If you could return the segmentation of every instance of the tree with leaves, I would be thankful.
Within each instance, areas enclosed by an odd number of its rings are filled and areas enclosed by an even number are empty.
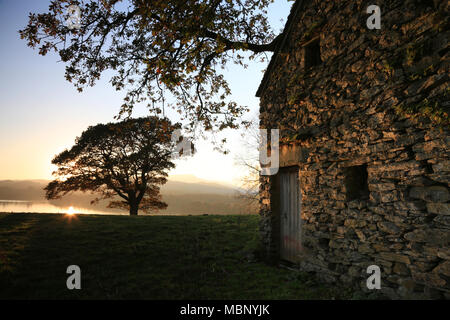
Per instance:
[[[152,117],[129,119],[116,123],[100,124],[90,127],[77,138],[73,147],[60,153],[51,162],[59,168],[53,173],[58,178],[47,185],[45,189],[47,199],[56,199],[74,191],[92,192],[100,196],[92,202],[94,203],[104,199],[114,198],[108,206],[112,208],[128,208],[131,215],[137,215],[139,209],[145,212],[151,212],[166,208],[167,204],[161,200],[160,186],[167,181],[167,170],[176,167],[171,160],[176,150],[177,139],[173,139],[173,133],[180,128],[179,124],[172,125],[167,118]]]
[[[47,13],[30,13],[28,25],[20,32],[21,38],[26,40],[30,47],[37,48],[42,56],[52,50],[57,51],[63,62],[67,63],[65,77],[81,91],[87,85],[93,86],[106,70],[115,72],[110,81],[117,90],[125,89],[126,93],[120,114],[130,114],[135,104],[147,100],[149,109],[156,115],[164,112],[166,95],[171,94],[176,102],[169,106],[177,110],[188,123],[188,128],[193,129],[200,123],[207,130],[220,130],[249,124],[240,117],[249,109],[227,99],[231,93],[227,82],[218,70],[230,61],[246,66],[243,52],[250,52],[250,59],[265,58],[264,52],[273,52],[281,40],[281,35],[275,36],[268,23],[267,16],[267,7],[273,0],[109,0],[88,1],[52,0]],[[79,7],[80,19],[77,29],[68,25],[68,7],[74,5]]]

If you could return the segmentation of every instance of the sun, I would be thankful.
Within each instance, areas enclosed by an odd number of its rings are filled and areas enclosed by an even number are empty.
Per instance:
[[[75,212],[73,207],[72,206],[70,207],[69,208],[67,212],[68,215],[73,215]]]

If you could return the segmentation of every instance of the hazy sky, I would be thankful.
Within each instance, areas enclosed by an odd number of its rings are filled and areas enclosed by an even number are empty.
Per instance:
[[[18,31],[27,25],[29,12],[46,12],[50,0],[0,0],[0,179],[51,179],[51,173],[54,169],[50,162],[54,155],[73,145],[75,138],[90,125],[113,121],[119,110],[124,94],[114,90],[108,82],[108,77],[102,78],[95,87],[89,88],[80,93],[68,82],[64,78],[64,65],[54,53],[43,57],[26,45],[26,41],[20,39]],[[177,168],[170,174],[191,174],[204,179],[235,183],[242,172],[235,164],[235,154],[240,151],[239,145],[240,137],[237,132],[227,132],[231,154],[223,155],[213,149],[209,143],[201,142],[197,145],[198,152],[194,157],[177,162]],[[255,94],[263,75],[262,71],[268,63],[252,63],[247,70],[231,64],[225,75],[230,82],[234,100],[250,107],[253,115],[257,113],[259,101]],[[277,32],[284,26],[292,3],[285,0],[277,0],[269,9],[269,19]],[[144,107],[137,107],[132,116],[144,116],[148,114]]]

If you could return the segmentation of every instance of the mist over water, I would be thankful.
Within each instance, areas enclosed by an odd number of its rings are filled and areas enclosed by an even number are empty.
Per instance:
[[[43,180],[0,180],[0,212],[53,213],[67,214],[71,206],[74,213],[110,215],[129,215],[128,210],[122,210],[115,208],[108,208],[109,200],[101,200],[97,203],[91,204],[96,196],[88,193],[76,192],[55,200],[46,201],[44,189],[49,181]],[[249,207],[247,202],[236,196],[236,191],[233,187],[190,178],[189,182],[173,180],[166,183],[161,189],[162,198],[168,205],[167,209],[149,213],[160,215],[191,215],[214,214],[257,214],[257,207]],[[139,215],[146,214],[140,210]]]
[[[68,213],[70,207],[74,207],[73,208],[74,213],[79,214],[91,214],[114,215],[125,215],[128,213],[124,211],[111,210],[110,212],[98,210],[93,210],[89,208],[85,208],[78,206],[58,206],[45,201],[40,202],[38,201],[30,201],[8,200],[0,200],[0,212],[15,213],[57,213],[64,214]]]

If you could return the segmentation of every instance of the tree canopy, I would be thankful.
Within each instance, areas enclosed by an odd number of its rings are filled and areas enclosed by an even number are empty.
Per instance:
[[[171,159],[176,150],[175,144],[179,141],[172,138],[174,131],[180,128],[179,124],[172,125],[169,119],[154,117],[128,119],[117,123],[101,124],[90,127],[77,138],[73,147],[62,152],[53,159],[52,163],[58,167],[54,174],[58,178],[49,183],[45,189],[47,199],[56,199],[74,191],[90,191],[100,195],[93,202],[103,199],[116,198],[110,202],[109,207],[129,208],[131,215],[137,215],[139,209],[148,212],[166,208],[167,204],[161,201],[160,186],[167,181],[167,170],[175,166]],[[118,195],[123,200],[116,200]]]
[[[65,77],[80,90],[95,83],[106,70],[113,70],[111,82],[116,89],[126,91],[120,114],[130,114],[135,104],[147,100],[149,109],[156,114],[162,113],[165,105],[176,109],[192,127],[200,122],[206,130],[233,128],[245,123],[240,116],[247,111],[246,107],[228,99],[231,93],[228,83],[218,70],[229,61],[243,65],[245,61],[242,51],[251,52],[251,60],[264,52],[274,51],[282,36],[275,37],[268,23],[266,7],[274,0],[111,0],[89,1],[52,0],[47,13],[30,13],[28,25],[20,32],[21,38],[25,39],[30,47],[37,48],[42,56],[54,49],[63,62],[67,63]],[[79,5],[81,16],[79,28],[71,28],[64,22],[68,20],[67,9],[70,5]],[[178,101],[172,105],[163,103],[168,92]]]

